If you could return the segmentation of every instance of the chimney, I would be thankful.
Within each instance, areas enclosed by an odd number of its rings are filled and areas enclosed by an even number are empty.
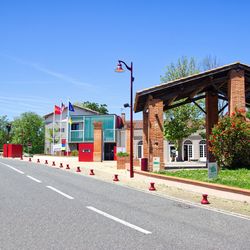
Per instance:
[[[125,121],[126,123],[125,117],[125,113],[121,113],[121,117],[124,127],[125,125]]]

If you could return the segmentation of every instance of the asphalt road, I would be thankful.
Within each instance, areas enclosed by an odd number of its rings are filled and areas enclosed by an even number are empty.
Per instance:
[[[216,212],[128,188],[116,184],[108,183],[88,177],[78,175],[43,165],[16,160],[0,159],[0,249],[110,249],[250,249],[250,220]]]

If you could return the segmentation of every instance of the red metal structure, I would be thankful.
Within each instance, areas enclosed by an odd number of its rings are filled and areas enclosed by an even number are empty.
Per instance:
[[[79,157],[78,157],[80,162],[92,162],[93,160],[94,144],[92,143],[79,143]]]
[[[6,157],[18,158],[22,157],[23,152],[22,145],[18,144],[4,144],[3,147],[3,156]]]

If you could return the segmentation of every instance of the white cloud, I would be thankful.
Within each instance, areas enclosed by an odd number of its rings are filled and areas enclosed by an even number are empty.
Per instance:
[[[65,74],[54,71],[40,65],[41,64],[26,61],[22,59],[15,57],[7,55],[1,55],[9,59],[18,63],[32,67],[32,68],[37,70],[46,74],[54,77],[58,79],[75,85],[76,86],[85,87],[89,88],[92,87],[93,89],[94,85],[80,81],[72,77]]]

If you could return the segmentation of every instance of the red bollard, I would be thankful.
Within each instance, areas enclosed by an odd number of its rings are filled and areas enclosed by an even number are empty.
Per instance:
[[[208,195],[206,194],[202,194],[202,198],[203,197],[201,201],[201,204],[210,204],[208,200],[207,199]]]
[[[52,164],[52,166],[56,166],[55,161],[53,161]]]
[[[40,163],[40,161],[41,160],[37,159],[37,163]]]
[[[45,160],[45,164],[48,164],[48,162],[49,161]]]
[[[119,181],[118,176],[118,174],[115,174],[114,177],[113,181]]]
[[[94,169],[90,169],[90,171],[89,175],[96,175],[94,173]]]
[[[81,172],[81,171],[80,167],[77,167],[76,172]]]
[[[150,182],[149,192],[150,191],[156,191],[156,188],[154,186],[155,183],[154,182]]]
[[[66,167],[66,169],[70,169],[69,164],[67,164]]]
[[[29,158],[29,162],[33,161],[31,159],[31,158]]]
[[[60,164],[60,168],[63,168],[63,164],[61,162]]]
[[[23,157],[21,155],[20,160],[23,160]]]

